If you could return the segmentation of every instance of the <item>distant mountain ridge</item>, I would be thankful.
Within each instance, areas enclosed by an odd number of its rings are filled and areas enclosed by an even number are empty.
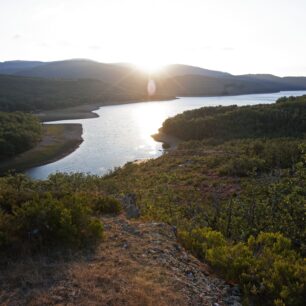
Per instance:
[[[37,77],[56,78],[80,78],[103,79],[107,73],[120,73],[137,70],[141,75],[141,71],[131,64],[127,63],[102,63],[85,59],[73,59],[67,60],[50,62],[28,61],[9,61],[0,63],[0,74],[12,74],[16,75]],[[210,77],[226,77],[233,76],[229,73],[216,71],[188,65],[176,64],[166,65],[164,71],[160,74],[164,74],[168,77],[172,77],[184,75],[198,75]]]
[[[167,65],[160,73],[151,76],[156,81],[158,94],[176,96],[209,96],[232,95],[254,93],[275,92],[285,90],[306,90],[306,77],[282,77],[266,74],[261,74],[233,75],[229,73],[205,69],[203,68],[178,64]],[[74,59],[54,62],[24,61],[13,61],[0,63],[0,74],[50,79],[61,79],[76,80],[83,79],[100,80],[111,87],[121,88],[130,92],[145,92],[149,75],[141,71],[131,64],[123,63],[102,63],[85,59]]]
[[[45,64],[44,62],[36,61],[25,61],[15,60],[17,61],[12,61],[0,62],[0,74],[18,74],[20,71],[33,68],[38,67]]]

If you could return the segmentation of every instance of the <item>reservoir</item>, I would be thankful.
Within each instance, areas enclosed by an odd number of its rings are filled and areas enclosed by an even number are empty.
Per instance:
[[[162,144],[153,140],[151,135],[157,133],[164,120],[184,111],[198,108],[206,106],[249,105],[268,103],[274,103],[279,97],[286,96],[298,96],[305,95],[306,91],[291,91],[265,94],[255,94],[235,96],[211,97],[182,97],[178,99],[169,101],[147,102],[108,106],[104,106],[95,111],[99,116],[98,118],[88,119],[57,121],[53,123],[81,123],[83,127],[83,143],[74,152],[60,160],[43,166],[33,168],[25,172],[30,176],[37,179],[42,179],[47,178],[50,174],[58,172],[80,172],[101,175],[105,174],[116,167],[120,167],[126,163],[132,161],[158,157],[163,153]]]

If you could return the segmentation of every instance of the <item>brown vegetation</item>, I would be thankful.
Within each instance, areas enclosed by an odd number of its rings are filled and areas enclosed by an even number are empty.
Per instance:
[[[74,254],[66,254],[38,255],[33,258],[24,258],[16,262],[10,262],[2,272],[0,278],[0,305],[89,305],[138,306],[146,305],[150,306],[179,305],[211,305],[215,302],[224,305],[231,287],[210,273],[207,266],[185,252],[177,242],[172,228],[162,223],[143,223],[139,221],[129,221],[122,215],[118,217],[104,217],[102,221],[105,226],[105,239],[95,250]]]

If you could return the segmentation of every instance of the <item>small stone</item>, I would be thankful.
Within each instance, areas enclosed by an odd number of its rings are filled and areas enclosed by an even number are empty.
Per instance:
[[[173,245],[176,250],[176,251],[180,252],[182,248],[177,244],[175,244]]]
[[[187,277],[193,279],[194,277],[194,276],[193,272],[189,271],[187,273]]]
[[[140,211],[137,205],[136,196],[135,194],[128,194],[124,196],[122,200],[123,207],[125,208],[126,214],[128,218],[138,218],[140,215]]]
[[[124,242],[122,248],[127,249],[128,247],[128,243],[126,242]]]

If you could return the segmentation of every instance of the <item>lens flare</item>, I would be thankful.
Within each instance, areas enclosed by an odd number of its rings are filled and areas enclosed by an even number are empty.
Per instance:
[[[147,91],[149,96],[153,96],[156,92],[156,84],[154,80],[153,79],[149,79],[147,86]]]

